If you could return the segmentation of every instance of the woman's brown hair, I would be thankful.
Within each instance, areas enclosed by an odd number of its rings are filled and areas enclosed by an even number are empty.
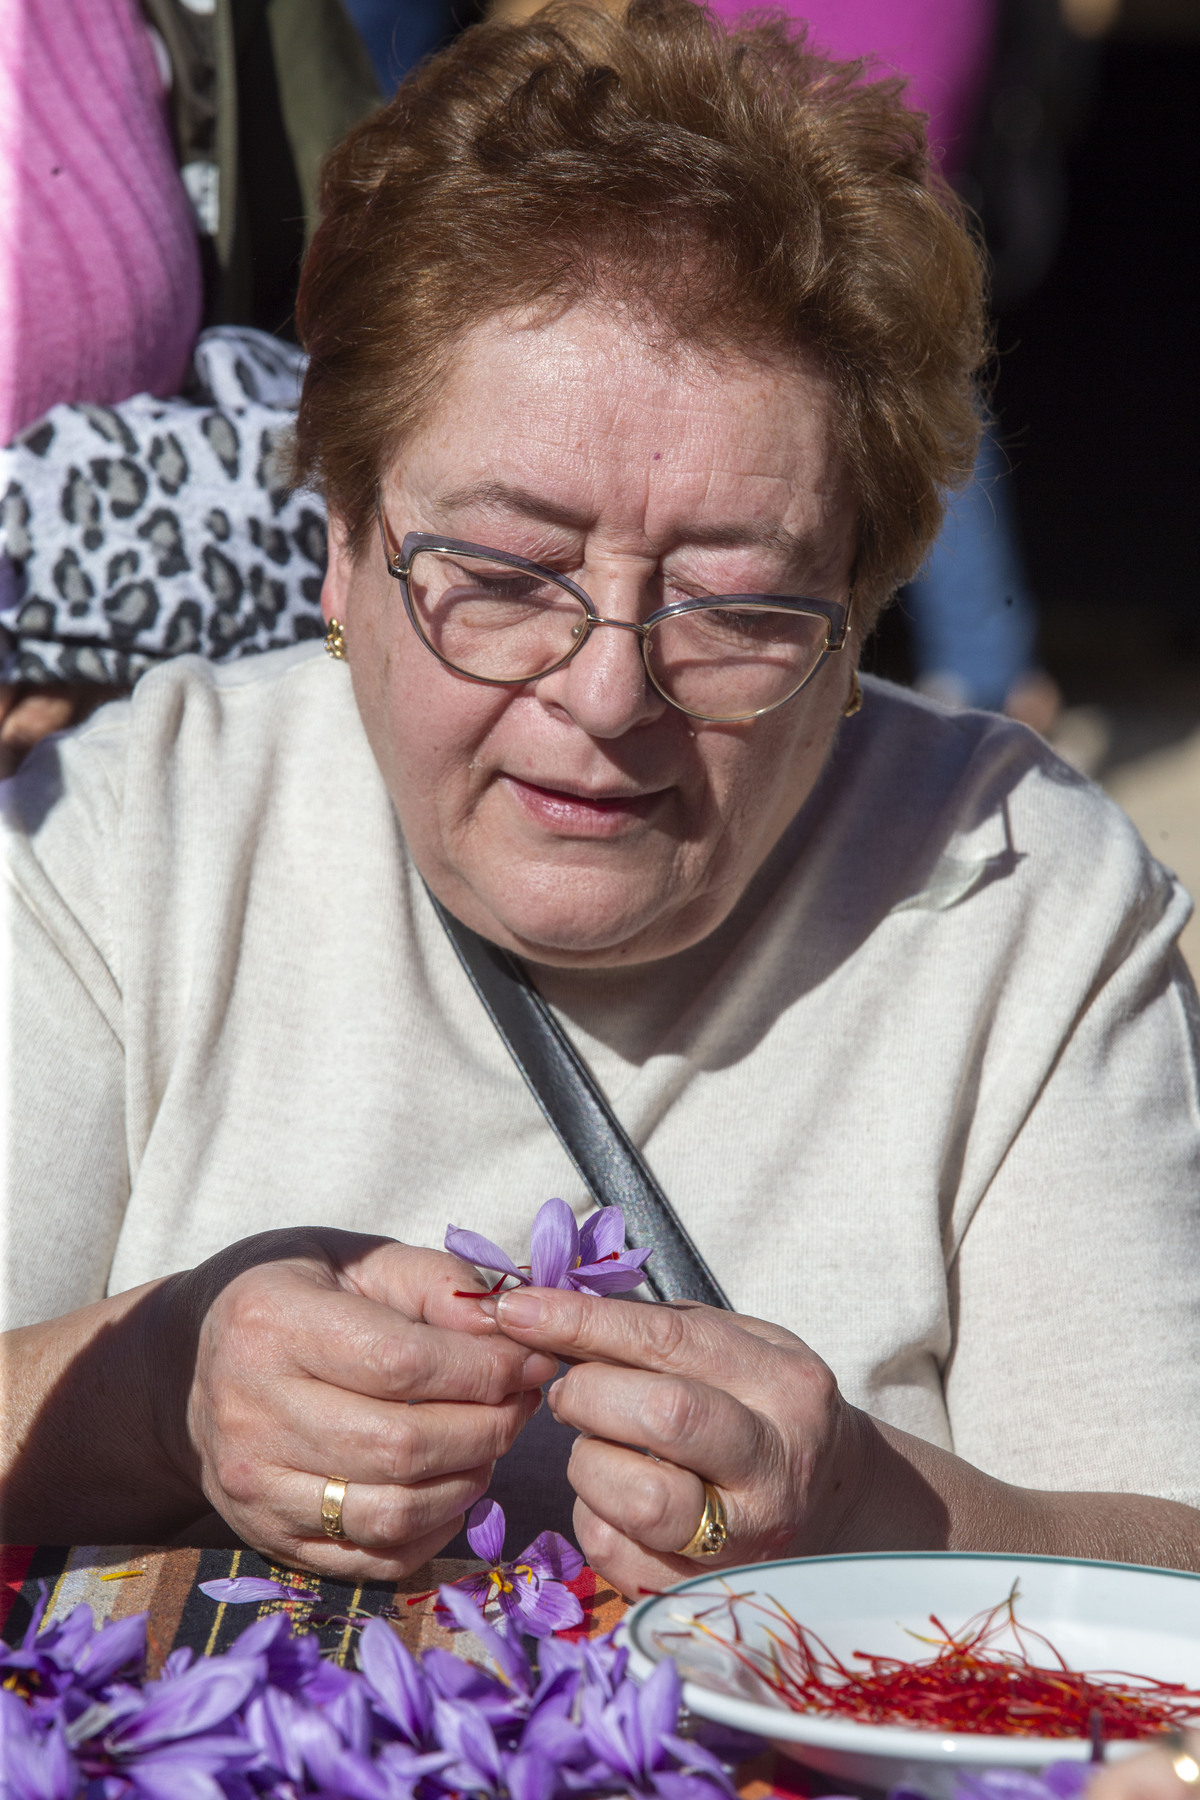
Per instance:
[[[869,616],[918,568],[939,526],[945,491],[970,475],[980,424],[974,384],[986,350],[980,262],[953,197],[929,162],[921,116],[906,109],[898,80],[868,81],[862,64],[836,64],[812,53],[783,19],[762,14],[728,33],[693,0],[634,0],[620,17],[578,0],[559,0],[523,23],[480,23],[407,78],[392,102],[345,138],[326,165],[320,223],[303,271],[296,319],[311,360],[297,424],[298,474],[320,485],[357,551],[373,523],[377,482],[429,405],[461,335],[496,312],[602,296],[642,312],[678,341],[776,354],[815,354],[834,385],[836,427],[859,502],[857,593]]]

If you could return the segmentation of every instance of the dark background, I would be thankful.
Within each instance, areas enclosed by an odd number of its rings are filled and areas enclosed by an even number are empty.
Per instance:
[[[1200,719],[1200,432],[1197,428],[1197,275],[1200,259],[1200,16],[1195,39],[1112,37],[1099,46],[1089,116],[1067,161],[1067,213],[1059,252],[1044,281],[1023,306],[999,320],[996,406],[1013,463],[1021,528],[1035,591],[1043,613],[1043,655],[1069,701],[1163,706],[1165,729],[1175,732],[1179,710]]]
[[[997,317],[994,404],[1013,470],[1022,540],[1041,617],[1041,659],[1062,687],[1066,705],[1101,713],[1105,745],[1094,766],[1101,773],[1200,729],[1200,447],[1197,333],[1200,326],[1200,0],[1144,24],[1119,26],[1083,52],[1063,162],[1063,226],[1048,271],[1029,296]],[[902,615],[886,618],[876,652],[877,667],[902,677],[907,657]]]

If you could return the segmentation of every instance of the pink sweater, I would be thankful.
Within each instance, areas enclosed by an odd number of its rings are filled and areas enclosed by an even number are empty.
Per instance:
[[[929,140],[942,151],[947,174],[956,172],[968,150],[971,124],[989,62],[995,25],[996,0],[782,0],[783,8],[797,20],[808,20],[813,46],[845,61],[869,55],[878,59],[878,75],[897,73],[910,78],[910,102],[930,114]],[[754,0],[709,0],[714,13],[728,24],[747,11]]]
[[[161,78],[137,0],[0,0],[0,443],[59,401],[115,402],[142,390],[164,395],[178,391],[201,317],[201,279],[195,229],[168,135]]]

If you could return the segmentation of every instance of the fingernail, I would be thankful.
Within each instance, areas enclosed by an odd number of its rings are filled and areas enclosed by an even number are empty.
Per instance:
[[[497,1305],[496,1298],[486,1295],[477,1302],[480,1310],[484,1315],[493,1320],[496,1318]]]
[[[548,1390],[546,1396],[552,1412],[557,1413],[557,1402],[563,1383],[561,1378],[554,1382]]]
[[[495,1317],[503,1324],[521,1328],[529,1328],[537,1325],[542,1313],[542,1303],[540,1299],[522,1290],[515,1290],[501,1295],[496,1303]]]

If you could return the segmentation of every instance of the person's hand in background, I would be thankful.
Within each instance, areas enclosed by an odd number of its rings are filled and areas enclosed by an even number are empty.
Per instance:
[[[103,703],[122,696],[123,690],[114,686],[86,683],[35,685],[23,683],[0,683],[0,779],[5,779],[16,771],[24,757],[46,736],[83,721]]]
[[[1087,1800],[1194,1800],[1200,1792],[1200,1731],[1172,1735],[1168,1743],[1106,1767],[1087,1788]]]

